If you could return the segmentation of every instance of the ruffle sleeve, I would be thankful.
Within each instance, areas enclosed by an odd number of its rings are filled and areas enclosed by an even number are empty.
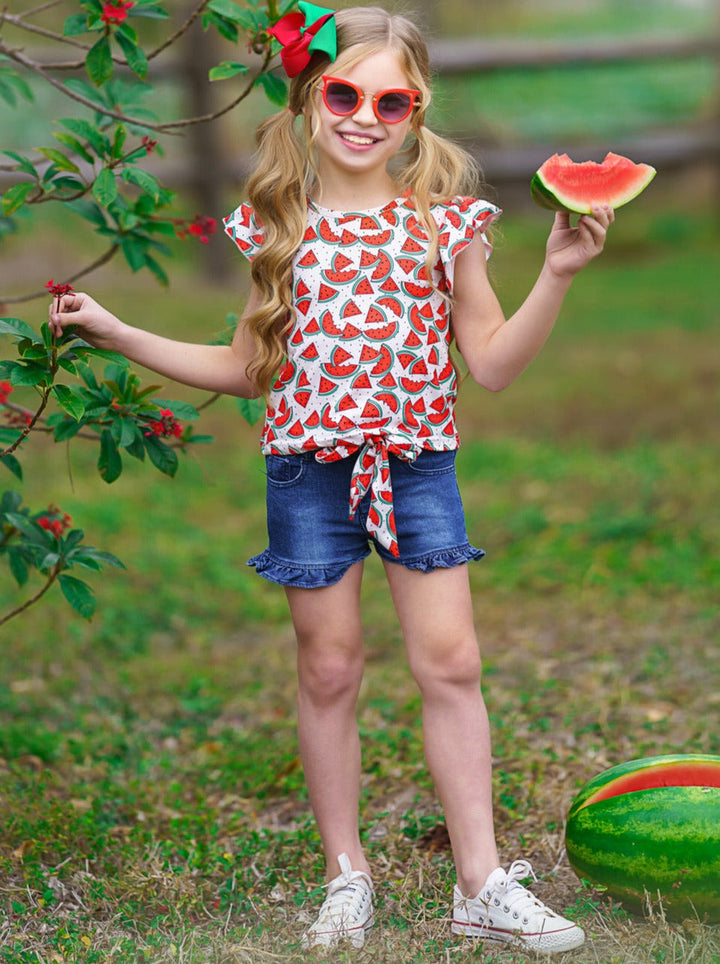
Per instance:
[[[501,209],[486,200],[462,197],[457,197],[433,212],[437,220],[439,233],[439,254],[445,270],[445,274],[451,290],[454,276],[454,263],[458,254],[467,247],[478,233],[482,236],[487,259],[492,251],[492,243],[488,235],[489,228],[501,215]]]
[[[257,218],[253,207],[246,203],[241,203],[232,213],[223,219],[225,233],[233,240],[248,260],[252,261],[264,243],[264,230]]]

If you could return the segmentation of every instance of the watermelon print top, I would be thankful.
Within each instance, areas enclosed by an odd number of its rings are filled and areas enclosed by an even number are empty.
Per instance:
[[[480,231],[489,257],[491,246],[484,233],[501,212],[487,201],[459,197],[431,208],[439,231],[439,252],[429,285],[425,265],[429,242],[410,196],[402,196],[377,209],[349,213],[325,209],[308,200],[307,230],[293,261],[295,321],[288,335],[286,359],[272,388],[262,438],[264,454],[294,454],[312,451],[319,461],[331,461],[357,454],[350,492],[350,517],[366,493],[372,492],[366,529],[396,557],[398,553],[388,455],[413,460],[422,449],[441,451],[459,447],[454,415],[458,382],[449,354],[450,339],[449,310],[443,294],[452,295],[454,259]],[[242,204],[224,220],[225,231],[250,261],[264,243],[263,230],[250,205]]]

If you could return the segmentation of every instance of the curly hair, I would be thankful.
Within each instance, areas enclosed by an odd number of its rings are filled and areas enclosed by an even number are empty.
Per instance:
[[[313,159],[314,88],[329,64],[327,54],[317,53],[289,86],[288,108],[267,118],[258,128],[256,164],[247,186],[248,199],[264,229],[264,244],[252,262],[251,275],[260,295],[260,305],[243,319],[255,340],[256,352],[247,372],[259,394],[267,394],[285,354],[285,340],[294,318],[292,302],[292,262],[306,229],[307,197],[319,180]],[[431,74],[429,54],[420,30],[406,17],[390,14],[381,7],[352,7],[335,13],[339,69],[347,68],[380,51],[392,50],[407,76],[410,85],[422,94],[411,118],[411,145],[401,153],[393,176],[402,191],[408,191],[431,243],[425,268],[428,274],[437,254],[437,229],[430,206],[460,194],[475,194],[481,185],[480,172],[473,158],[462,148],[425,127],[425,119],[431,100]]]

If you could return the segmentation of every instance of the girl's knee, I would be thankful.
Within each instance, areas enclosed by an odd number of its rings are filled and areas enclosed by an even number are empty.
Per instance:
[[[416,654],[411,661],[411,671],[421,691],[426,692],[439,687],[456,686],[479,686],[481,679],[481,661],[476,641],[473,637],[449,646],[445,645],[437,649],[425,649],[420,655]]]
[[[338,700],[356,697],[361,684],[364,666],[363,648],[338,649],[316,648],[300,648],[298,656],[298,680],[301,693],[317,705],[330,705]]]

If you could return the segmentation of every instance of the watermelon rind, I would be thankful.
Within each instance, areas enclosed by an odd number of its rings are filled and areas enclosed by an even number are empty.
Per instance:
[[[720,757],[701,755],[669,755],[630,761],[598,774],[583,787],[570,808],[567,820],[565,838],[568,860],[577,875],[603,887],[611,897],[621,902],[628,910],[641,914],[659,902],[670,920],[694,917],[714,923],[720,921],[720,779],[712,785],[655,785],[650,788],[599,797],[598,793],[630,774],[644,771],[655,781],[665,773],[670,776],[675,768],[697,765],[706,776],[716,767],[720,778]]]
[[[607,204],[616,209],[630,202],[644,190],[656,175],[656,169],[647,164],[637,164],[625,157],[609,152],[601,164],[590,161],[574,163],[567,154],[560,155],[556,154],[546,160],[534,175],[531,182],[531,196],[537,204],[550,210],[590,214],[594,204]]]

